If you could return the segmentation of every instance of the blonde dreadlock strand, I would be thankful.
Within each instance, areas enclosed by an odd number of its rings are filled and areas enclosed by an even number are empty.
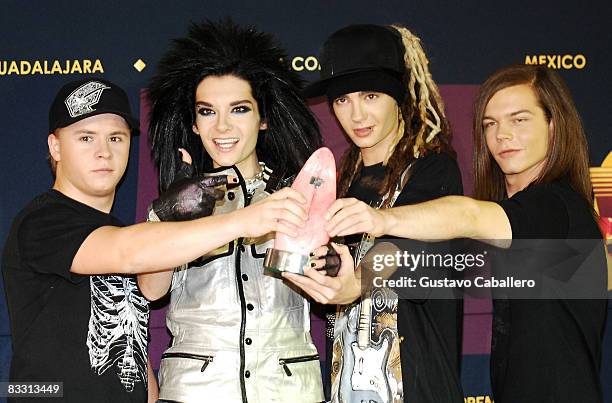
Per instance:
[[[438,89],[433,80],[428,68],[428,60],[420,44],[420,39],[411,33],[407,28],[397,25],[392,25],[401,35],[405,50],[404,59],[411,72],[408,88],[411,96],[412,104],[418,112],[422,123],[417,133],[413,150],[414,157],[418,158],[425,144],[431,142],[442,129],[442,123],[438,112],[432,103],[432,96],[440,113],[444,114],[443,105]],[[419,85],[419,95],[416,94],[415,85],[417,81]],[[424,138],[427,128],[429,128],[429,134]]]

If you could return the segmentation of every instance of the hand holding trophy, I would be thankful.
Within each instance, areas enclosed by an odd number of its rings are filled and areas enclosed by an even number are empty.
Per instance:
[[[336,168],[333,153],[327,148],[323,147],[313,153],[302,168],[291,187],[301,193],[307,200],[308,219],[305,226],[298,230],[298,235],[293,237],[282,233],[277,233],[275,240],[274,247],[267,250],[264,265],[266,270],[280,273],[289,272],[303,275],[305,266],[309,264],[310,258],[309,254],[316,248],[329,242],[329,237],[324,228],[326,221],[324,216],[330,206],[336,200]]]

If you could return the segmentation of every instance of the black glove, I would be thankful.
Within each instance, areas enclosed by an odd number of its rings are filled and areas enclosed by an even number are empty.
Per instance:
[[[326,272],[328,276],[336,277],[339,270],[341,262],[340,263],[340,258],[335,250],[332,246],[328,244],[327,247],[327,251],[326,255],[321,257],[321,259],[325,259],[325,266],[317,270]]]
[[[192,164],[187,163],[183,161],[171,184],[170,188],[176,183],[184,179],[190,179],[194,176],[195,170]]]
[[[186,221],[211,215],[213,211],[216,201],[223,199],[225,192],[215,187],[228,183],[227,175],[209,176],[199,175],[193,178],[189,177],[188,169],[183,170],[183,165],[177,176],[178,180],[173,183],[168,190],[152,203],[152,207],[157,216],[163,221]]]

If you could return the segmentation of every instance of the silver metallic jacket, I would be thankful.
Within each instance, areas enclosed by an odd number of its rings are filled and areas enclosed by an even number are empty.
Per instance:
[[[170,303],[167,315],[167,326],[173,336],[171,347],[163,354],[159,372],[160,386],[159,399],[186,402],[318,402],[324,400],[318,355],[310,334],[309,302],[280,279],[264,272],[263,263],[266,248],[271,247],[273,239],[269,238],[239,239],[203,257],[198,261],[175,271],[172,282]],[[213,214],[227,213],[266,197],[276,185],[269,169],[264,167],[264,177],[247,185],[235,167],[218,170],[217,174],[233,174],[240,178],[240,186],[229,188],[224,199],[217,203]],[[153,212],[149,219],[157,220]]]

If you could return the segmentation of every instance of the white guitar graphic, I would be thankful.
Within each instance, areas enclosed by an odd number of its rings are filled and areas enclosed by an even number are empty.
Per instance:
[[[359,309],[358,327],[356,338],[354,331],[349,331],[343,334],[344,345],[342,370],[339,375],[341,384],[350,384],[350,388],[340,386],[339,395],[339,401],[345,403],[359,402],[378,403],[390,403],[392,399],[392,392],[387,379],[386,371],[391,345],[395,336],[390,329],[383,329],[378,342],[373,343],[371,339],[372,307],[371,295],[362,298],[360,305],[350,309]],[[372,246],[374,238],[364,233],[355,260],[357,264]],[[350,343],[351,349],[347,348]]]
[[[340,333],[335,335],[334,348],[334,355],[338,344],[341,357],[338,361],[339,367],[336,374],[332,371],[332,403],[389,403],[397,399],[403,400],[403,392],[399,391],[397,383],[390,385],[389,381],[395,382],[395,378],[391,374],[387,374],[388,361],[392,345],[396,342],[397,332],[389,328],[384,329],[379,333],[378,341],[372,342],[371,338],[372,308],[372,296],[378,293],[378,297],[374,299],[374,308],[384,310],[387,305],[388,301],[397,301],[397,296],[388,298],[387,293],[380,289],[370,290],[370,294],[362,298],[360,304],[347,307],[344,313],[336,322],[336,329]],[[391,208],[404,187],[412,162],[403,172],[393,192],[385,195],[372,207],[377,208]],[[375,238],[368,233],[364,233],[354,260],[356,268],[373,245]],[[359,315],[356,330],[354,325],[357,313]]]
[[[367,391],[375,392],[377,396],[373,399],[367,400],[382,403],[388,403],[392,400],[391,391],[385,373],[391,345],[394,336],[390,330],[386,329],[382,332],[380,340],[373,345],[370,338],[371,308],[371,300],[369,296],[362,300],[357,341],[351,343],[351,347],[354,358],[353,368],[351,376],[351,384],[353,390]]]

